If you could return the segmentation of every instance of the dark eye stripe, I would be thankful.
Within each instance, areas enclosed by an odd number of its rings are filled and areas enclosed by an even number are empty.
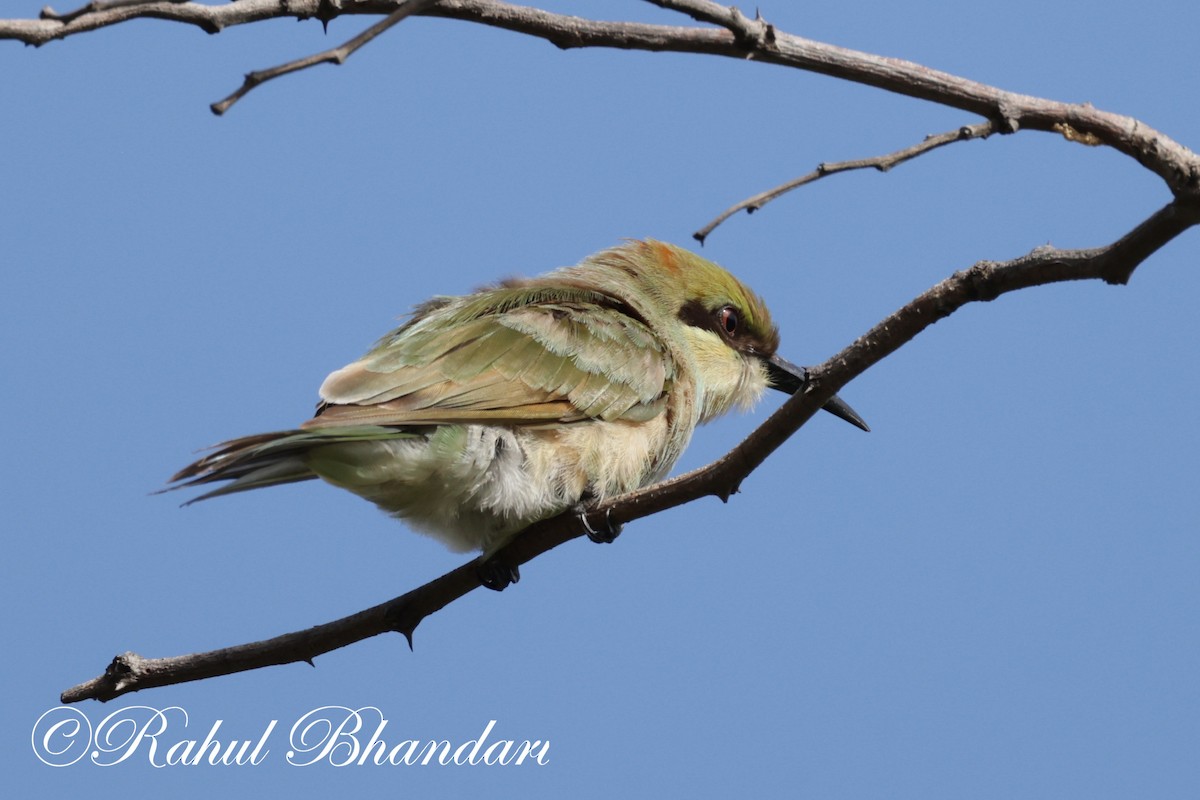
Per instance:
[[[739,341],[749,333],[742,327],[742,316],[737,306],[725,305],[715,310],[706,309],[699,301],[691,301],[680,308],[679,317],[685,324],[717,333],[737,348]]]
[[[728,342],[732,348],[740,352],[762,356],[768,356],[774,353],[778,343],[777,334],[773,328],[765,332],[755,332],[746,323],[745,318],[740,309],[733,305],[724,305],[715,310],[708,309],[699,301],[693,300],[684,304],[677,315],[681,321],[690,326],[713,332]]]

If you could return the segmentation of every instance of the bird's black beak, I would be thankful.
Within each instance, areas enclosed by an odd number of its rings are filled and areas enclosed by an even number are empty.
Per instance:
[[[794,394],[799,391],[807,380],[807,372],[805,368],[791,363],[777,354],[765,361],[772,387],[789,394]],[[822,407],[828,412],[865,431],[870,431],[868,425],[850,406],[835,395]]]

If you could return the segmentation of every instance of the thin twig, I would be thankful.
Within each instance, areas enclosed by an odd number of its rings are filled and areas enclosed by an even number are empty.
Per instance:
[[[119,9],[125,9],[137,6],[148,6],[154,3],[163,2],[182,4],[190,0],[94,0],[68,13],[60,14],[49,6],[44,7],[38,17],[47,20],[52,20],[66,24],[71,22],[80,17],[98,12]]]
[[[239,100],[259,85],[278,77],[300,71],[322,63],[342,64],[349,56],[381,34],[410,15],[417,14],[436,4],[437,0],[403,0],[400,6],[389,15],[338,47],[263,70],[246,74],[242,85],[234,92],[222,100],[209,105],[212,112],[218,116],[222,115]]]
[[[809,382],[730,452],[707,466],[665,482],[614,498],[588,511],[589,524],[624,523],[708,496],[729,497],[747,476],[788,439],[843,386],[917,336],[923,330],[969,303],[989,301],[1007,292],[1063,281],[1097,279],[1116,284],[1125,283],[1137,266],[1168,241],[1200,222],[1200,203],[1176,201],[1164,207],[1113,244],[1079,251],[1044,247],[1009,262],[981,262],[955,274],[915,298],[826,362],[809,370]],[[134,691],[224,675],[282,663],[311,662],[317,656],[382,633],[399,631],[412,644],[413,633],[422,620],[480,586],[475,560],[397,598],[333,622],[259,642],[179,657],[148,659],[131,652],[116,656],[102,675],[65,691],[60,698],[64,704],[88,699],[109,700]],[[571,511],[529,527],[495,555],[506,564],[520,565],[584,533],[585,527],[578,514]]]
[[[870,158],[830,163],[821,163],[811,172],[766,191],[750,197],[730,207],[692,235],[703,245],[710,233],[731,216],[744,210],[749,214],[755,212],[771,201],[799,187],[836,173],[871,168],[885,173],[893,167],[939,147],[955,142],[988,137],[997,131],[997,126],[990,121],[961,127],[944,133],[928,136],[920,143],[898,151]]]
[[[757,12],[754,19],[747,18],[736,6],[726,6],[711,0],[648,0],[648,2],[663,8],[686,14],[696,20],[718,25],[730,31],[739,44],[752,51],[768,47],[774,42],[775,30]]]

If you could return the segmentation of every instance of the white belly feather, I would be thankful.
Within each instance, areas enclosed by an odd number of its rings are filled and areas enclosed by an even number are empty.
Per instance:
[[[404,439],[339,443],[314,448],[305,455],[310,468],[324,480],[364,497],[421,532],[436,537],[456,552],[482,550],[486,556],[504,544],[511,535],[532,523],[569,509],[586,496],[602,499],[659,480],[670,468],[687,442],[667,444],[668,432],[665,417],[643,422],[599,421],[534,428],[511,428],[477,425],[443,425]]]

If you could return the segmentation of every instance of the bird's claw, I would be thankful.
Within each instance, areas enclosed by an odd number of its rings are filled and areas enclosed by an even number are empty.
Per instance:
[[[598,531],[589,522],[586,510],[578,509],[579,517],[588,538],[595,543],[606,544],[612,543],[619,536],[624,526],[619,523],[614,524],[611,519],[611,508],[605,510],[604,523]]]
[[[496,591],[502,591],[510,585],[518,583],[520,579],[519,566],[507,563],[493,556],[485,560],[481,560],[477,565],[477,575],[483,587]]]

